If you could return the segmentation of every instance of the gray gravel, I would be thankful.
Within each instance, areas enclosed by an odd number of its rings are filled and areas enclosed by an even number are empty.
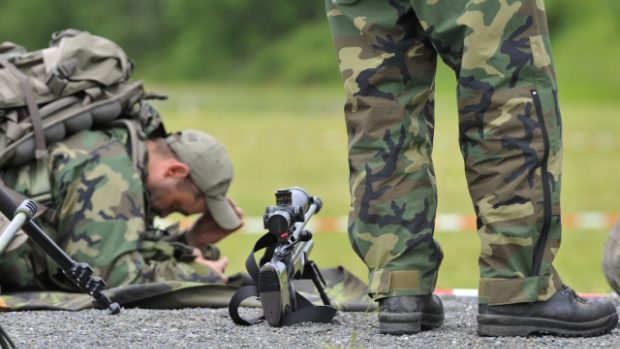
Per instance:
[[[616,329],[606,336],[591,338],[564,338],[548,336],[529,337],[493,338],[477,337],[476,332],[477,299],[473,298],[443,297],[446,314],[445,324],[439,329],[409,336],[380,335],[377,330],[377,314],[339,312],[332,324],[304,324],[281,328],[274,328],[265,323],[247,327],[233,325],[226,309],[190,309],[168,310],[125,309],[118,315],[108,315],[105,311],[91,310],[77,312],[49,311],[16,312],[0,313],[0,322],[19,348],[96,348],[105,347],[128,348],[380,348],[408,348],[420,346],[426,348],[620,348],[620,329]],[[242,317],[258,316],[260,309],[241,309]]]

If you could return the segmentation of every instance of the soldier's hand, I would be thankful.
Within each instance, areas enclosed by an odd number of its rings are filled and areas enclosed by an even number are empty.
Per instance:
[[[225,269],[227,266],[229,261],[228,258],[224,256],[217,260],[209,260],[205,259],[199,249],[195,248],[193,253],[196,257],[194,261],[201,264],[205,266],[215,273],[222,281],[227,282],[229,278],[225,274]]]
[[[194,223],[187,233],[187,240],[190,245],[195,247],[202,248],[206,245],[216,243],[243,226],[244,222],[243,217],[243,212],[241,208],[239,208],[233,200],[229,199],[229,201],[237,214],[241,221],[241,225],[239,227],[232,229],[225,229],[219,226],[210,213],[208,212],[203,213]]]

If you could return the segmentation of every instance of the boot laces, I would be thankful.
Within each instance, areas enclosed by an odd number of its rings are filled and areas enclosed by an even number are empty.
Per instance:
[[[577,301],[582,303],[586,303],[587,302],[586,299],[583,298],[578,295],[574,290],[569,287],[565,285],[563,285],[561,289],[563,292],[568,294]]]

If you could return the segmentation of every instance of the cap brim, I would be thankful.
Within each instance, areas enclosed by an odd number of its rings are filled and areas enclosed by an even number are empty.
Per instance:
[[[207,204],[210,212],[217,224],[221,227],[228,230],[232,230],[237,228],[241,225],[241,221],[234,209],[226,197],[217,198],[211,197],[206,197]]]

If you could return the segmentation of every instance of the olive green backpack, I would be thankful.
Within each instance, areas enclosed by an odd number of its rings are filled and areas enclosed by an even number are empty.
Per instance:
[[[145,92],[141,81],[129,81],[134,65],[120,47],[108,39],[73,29],[53,33],[49,48],[28,52],[19,45],[8,42],[0,43],[0,178],[3,169],[22,165],[34,160],[43,163],[47,155],[47,146],[82,130],[117,125],[121,125],[129,129],[131,153],[135,163],[144,150],[143,140],[147,137],[166,134],[158,112],[144,100],[151,99],[164,99],[165,97]],[[32,198],[44,204],[49,195],[45,192],[47,177],[44,166],[39,166],[42,172],[33,179],[35,183],[41,183],[41,192]]]

